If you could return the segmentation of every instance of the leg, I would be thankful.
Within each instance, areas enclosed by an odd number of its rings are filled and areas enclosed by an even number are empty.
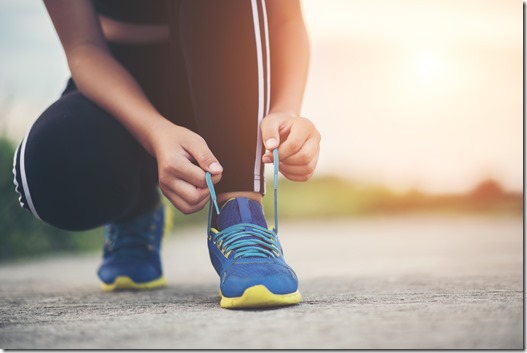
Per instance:
[[[276,232],[268,229],[260,202],[264,189],[262,156],[264,150],[260,134],[260,122],[268,112],[269,86],[269,69],[265,7],[264,0],[241,1],[237,0],[183,0],[176,3],[172,16],[176,17],[171,23],[171,33],[177,39],[184,61],[197,132],[203,137],[224,168],[222,179],[216,186],[219,201],[225,201],[208,234],[208,245],[211,261],[220,278],[221,307],[232,308],[290,305],[301,301],[296,274],[285,262]]]
[[[147,289],[163,286],[165,282],[162,271],[160,252],[162,235],[166,233],[169,218],[160,203],[157,187],[157,167],[155,161],[115,119],[90,101],[77,91],[74,84],[70,80],[66,93],[39,118],[21,144],[15,157],[15,179],[22,204],[37,217],[52,225],[65,229],[78,230],[93,228],[106,224],[103,262],[97,271],[105,290],[125,288]],[[160,112],[166,114],[166,96],[165,81],[168,58],[168,45],[160,44],[144,46],[110,45],[113,54],[129,71],[136,78],[147,95]]]
[[[83,230],[97,227],[110,222],[121,221],[135,217],[153,209],[160,200],[156,187],[156,171],[155,162],[116,120],[87,99],[77,91],[73,90],[66,94],[46,110],[33,126],[19,147],[15,157],[15,179],[18,185],[17,190],[21,196],[21,203],[37,217],[50,224],[60,228],[71,230]]]
[[[97,272],[106,291],[121,288],[153,288],[165,285],[159,253],[165,225],[164,209],[160,206],[155,161],[116,120],[83,96],[77,90],[73,89],[48,108],[35,123],[19,147],[15,156],[15,178],[22,205],[43,221],[60,228],[71,230],[90,229],[110,223],[106,229],[103,263]]]
[[[217,185],[218,193],[237,192],[264,193],[262,156],[263,148],[259,132],[259,123],[267,111],[268,88],[264,17],[260,2],[229,0],[224,1],[204,0],[183,1],[176,2],[172,14],[175,18],[171,23],[171,32],[183,58],[197,131],[207,142],[224,168],[221,182]]]

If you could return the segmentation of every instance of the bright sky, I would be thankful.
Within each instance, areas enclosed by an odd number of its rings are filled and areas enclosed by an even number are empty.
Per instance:
[[[508,189],[522,190],[523,176],[523,82],[522,1],[505,0],[304,0],[304,13],[311,40],[311,67],[304,105],[303,114],[315,122],[323,136],[318,174],[336,174],[372,183],[381,183],[400,190],[415,188],[435,192],[465,191],[485,177],[495,177]],[[0,129],[19,139],[42,110],[59,95],[68,75],[64,56],[41,1],[35,0],[1,0],[0,5],[0,114]]]
[[[304,114],[317,122],[323,136],[320,172],[332,172],[371,182],[380,182],[398,189],[417,188],[435,192],[468,190],[484,177],[495,177],[508,189],[522,190],[523,172],[523,115],[522,110],[523,90],[523,45],[522,2],[507,0],[482,1],[478,0],[304,0],[304,13],[309,29],[312,46],[311,73],[304,106]]]

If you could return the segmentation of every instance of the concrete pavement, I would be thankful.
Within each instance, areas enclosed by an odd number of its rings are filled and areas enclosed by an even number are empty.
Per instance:
[[[209,262],[203,228],[185,229],[167,239],[163,252],[168,287],[157,291],[101,293],[95,273],[99,260],[99,255],[62,256],[20,264],[0,265],[0,348],[123,348],[127,349],[170,348],[344,348],[348,349],[419,348],[494,348],[523,348],[523,235],[521,218],[502,218],[418,216],[353,220],[294,222],[281,224],[280,235],[286,258],[299,275],[304,302],[296,306],[271,310],[231,311],[219,308],[217,293],[218,280]]]

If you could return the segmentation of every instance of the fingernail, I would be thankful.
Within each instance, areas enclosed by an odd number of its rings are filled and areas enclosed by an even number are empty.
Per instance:
[[[209,169],[210,171],[215,173],[217,172],[221,172],[223,170],[221,166],[218,162],[214,162],[209,165]]]
[[[269,150],[274,148],[277,147],[277,140],[275,138],[271,138],[266,141],[266,148]]]
[[[263,160],[263,163],[271,163],[271,158],[267,156],[264,156],[262,160]]]

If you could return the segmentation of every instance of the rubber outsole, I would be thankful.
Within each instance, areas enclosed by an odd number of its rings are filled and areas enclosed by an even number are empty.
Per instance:
[[[302,301],[302,297],[298,290],[295,292],[287,294],[275,294],[270,291],[263,285],[257,285],[252,287],[247,288],[240,297],[226,297],[220,292],[220,304],[221,308],[234,309],[267,308],[285,306],[297,304]]]
[[[117,290],[128,290],[135,289],[133,290],[151,289],[160,288],[166,286],[166,279],[162,276],[159,278],[148,282],[142,283],[137,283],[127,276],[117,276],[113,283],[107,284],[103,282],[101,287],[103,291],[109,292]],[[170,232],[173,226],[172,211],[170,207],[164,205],[165,209],[165,215],[162,234],[162,239],[166,238]]]
[[[127,276],[118,276],[113,283],[109,284],[103,283],[102,286],[102,290],[108,292],[119,290],[136,290],[153,289],[160,288],[166,286],[166,281],[164,277],[161,277],[155,280],[147,282],[141,283],[137,283]]]

